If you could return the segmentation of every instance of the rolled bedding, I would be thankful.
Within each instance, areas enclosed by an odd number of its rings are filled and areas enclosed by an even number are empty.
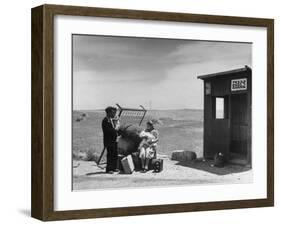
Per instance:
[[[131,124],[122,124],[119,129],[119,135],[120,133],[121,137],[126,138],[132,140],[137,143],[139,143],[141,141],[140,134],[143,130],[140,126]]]
[[[136,125],[128,124],[123,124],[125,125],[121,125],[119,129],[119,133],[121,136],[118,141],[118,153],[123,155],[127,155],[137,151],[139,145],[141,141],[140,134],[143,130],[140,126]]]

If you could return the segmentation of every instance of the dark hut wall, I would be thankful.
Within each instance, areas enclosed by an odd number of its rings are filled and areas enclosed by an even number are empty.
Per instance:
[[[204,148],[204,156],[207,158],[213,158],[218,151],[228,155],[231,150],[234,154],[239,148],[240,153],[244,153],[246,162],[251,164],[251,102],[252,104],[251,95],[251,70],[247,69],[239,72],[204,78]],[[247,90],[231,91],[231,80],[236,79],[240,79],[243,78],[247,78]],[[216,97],[220,97],[224,98],[224,119],[216,119],[215,115],[216,107]],[[207,84],[211,84],[211,92],[206,93]]]

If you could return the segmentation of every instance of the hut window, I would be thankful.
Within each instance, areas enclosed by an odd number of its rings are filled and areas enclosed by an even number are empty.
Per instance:
[[[215,105],[215,118],[218,119],[224,119],[225,117],[225,98],[223,97],[216,97],[215,100],[216,100]]]

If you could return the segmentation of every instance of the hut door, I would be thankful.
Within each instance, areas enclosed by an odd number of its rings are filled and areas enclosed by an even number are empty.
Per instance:
[[[211,142],[210,148],[208,153],[208,157],[213,158],[216,153],[220,152],[224,154],[227,154],[229,150],[230,136],[230,126],[229,113],[228,115],[229,109],[229,103],[229,96],[222,96],[220,97],[213,97],[213,117],[211,125],[211,129],[210,134],[211,138],[210,142]]]
[[[234,94],[232,95],[231,96],[231,116],[230,114],[231,122],[231,131],[230,152],[230,160],[239,161],[242,163],[246,162],[248,152],[247,148],[248,136],[247,137],[248,129],[248,121],[247,100],[247,94]]]

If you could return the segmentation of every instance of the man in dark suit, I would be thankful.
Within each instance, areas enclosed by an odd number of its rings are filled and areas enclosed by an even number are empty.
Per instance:
[[[119,127],[118,122],[116,125],[114,121],[116,115],[117,109],[114,107],[107,107],[105,110],[107,116],[103,119],[102,124],[103,136],[104,146],[107,150],[107,161],[106,172],[111,174],[118,171],[117,168],[118,155],[117,150],[117,143],[116,141],[118,133],[117,132]]]

